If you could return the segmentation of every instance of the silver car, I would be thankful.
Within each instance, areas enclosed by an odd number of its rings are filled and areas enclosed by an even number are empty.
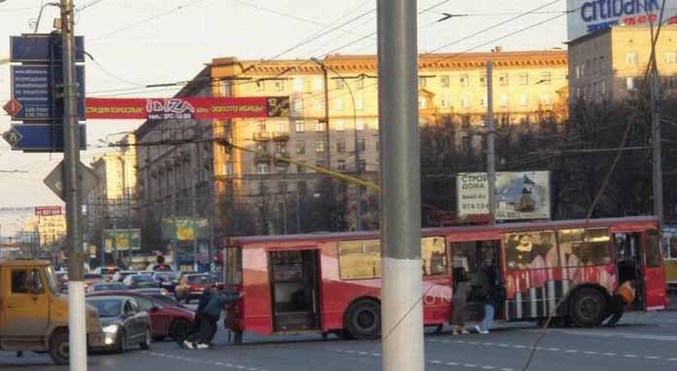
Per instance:
[[[133,297],[121,296],[104,296],[100,297],[87,297],[86,302],[96,308],[100,318],[102,328],[105,336],[104,343],[105,350],[112,350],[119,353],[123,352],[130,347],[138,345],[142,349],[147,349],[150,347],[152,336],[149,317],[147,312],[141,311],[136,301]]]

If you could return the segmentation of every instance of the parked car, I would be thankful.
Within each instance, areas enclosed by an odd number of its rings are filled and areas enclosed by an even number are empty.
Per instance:
[[[88,294],[86,298],[97,297],[122,296],[134,298],[142,310],[147,310],[150,317],[151,329],[153,340],[158,341],[168,336],[177,341],[184,340],[188,334],[193,325],[194,319],[194,312],[189,309],[152,295],[148,295],[130,290],[131,291],[109,292],[99,292]],[[170,299],[169,295],[162,298]]]
[[[201,273],[196,273],[192,274],[186,274],[182,276],[180,281],[175,290],[175,295],[178,301],[184,300],[188,303],[193,299],[198,298],[207,287],[217,283],[217,281],[212,275]]]
[[[100,319],[104,334],[104,346],[101,348],[112,350],[119,353],[123,352],[131,346],[138,345],[143,349],[149,349],[152,337],[151,328],[151,324],[148,313],[141,309],[135,298],[127,296],[109,295],[111,296],[93,297],[87,297],[86,302],[96,308]]]
[[[178,273],[170,271],[161,271],[153,273],[153,277],[160,286],[170,292],[174,292],[175,287],[178,285],[179,281]]]
[[[154,264],[149,264],[146,270],[150,271],[159,272],[164,272],[173,271],[171,265],[164,263],[152,263]]]
[[[149,287],[147,288],[142,288],[132,289],[133,292],[136,292],[148,295],[157,295],[168,296],[171,294],[166,289],[158,287]]]
[[[121,282],[129,275],[139,274],[138,273],[138,271],[128,270],[120,270],[113,275],[112,280],[113,281],[117,282]]]
[[[101,274],[103,276],[104,280],[110,281],[112,279],[113,275],[119,271],[120,271],[120,268],[115,266],[101,266],[103,267],[98,267],[94,269],[93,273]]]
[[[152,276],[148,275],[138,274],[126,276],[123,282],[124,285],[131,289],[144,288],[159,287],[159,286]]]
[[[86,290],[90,285],[99,282],[103,280],[103,276],[101,274],[93,273],[85,273],[84,276],[84,286]]]
[[[123,283],[115,282],[100,282],[92,284],[88,287],[86,291],[87,293],[103,291],[114,291],[127,290],[128,288]]]

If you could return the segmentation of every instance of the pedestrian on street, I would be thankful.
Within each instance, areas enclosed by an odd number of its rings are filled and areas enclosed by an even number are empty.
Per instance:
[[[470,291],[468,279],[465,269],[461,267],[457,274],[455,275],[456,279],[456,286],[453,294],[452,301],[453,309],[451,321],[453,328],[452,335],[468,334],[469,333],[465,328],[465,322],[467,301]]]
[[[610,297],[608,305],[607,314],[608,321],[605,326],[612,328],[615,327],[622,316],[624,311],[624,307],[630,304],[634,301],[636,293],[633,285],[631,281],[626,281],[620,285],[615,294]]]
[[[484,301],[484,317],[480,325],[476,325],[475,328],[479,334],[489,334],[489,330],[493,322],[496,309],[500,307],[504,299],[505,294],[503,286],[501,282],[499,273],[491,258],[486,258],[479,272],[479,276],[484,294],[483,303]]]
[[[237,301],[242,297],[242,294],[230,293],[219,293],[211,295],[209,301],[201,315],[199,332],[193,342],[187,342],[186,346],[192,349],[206,349],[210,347],[213,338],[217,331],[217,323],[220,318],[224,305]]]
[[[210,299],[213,295],[218,293],[218,289],[217,285],[213,284],[204,291],[201,295],[199,299],[199,303],[197,308],[195,314],[193,325],[186,339],[177,339],[181,345],[188,346],[189,343],[193,343],[196,339],[198,335],[202,317],[204,311]]]

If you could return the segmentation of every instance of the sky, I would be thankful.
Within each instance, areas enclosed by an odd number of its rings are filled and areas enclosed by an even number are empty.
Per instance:
[[[189,80],[214,58],[232,56],[249,59],[292,58],[308,59],[312,57],[322,58],[328,53],[353,54],[372,54],[376,52],[376,36],[364,37],[376,31],[376,0],[75,0],[76,14],[76,34],[85,36],[85,49],[95,59],[86,61],[86,93],[88,97],[171,97],[179,88],[145,88],[146,85]],[[472,51],[488,51],[499,44],[507,51],[565,48],[566,31],[565,0],[494,0],[488,1],[418,0],[419,51],[461,52]],[[62,160],[62,154],[27,154],[12,150],[6,142],[0,139],[0,207],[58,205],[62,203],[41,181]],[[0,3],[0,107],[11,98],[10,65],[1,61],[9,57],[9,36],[33,32],[41,5],[53,0],[8,0]],[[111,150],[104,143],[117,140],[121,135],[138,127],[142,121],[121,121],[89,120],[87,124],[87,150],[81,152],[82,162],[89,165],[94,157]],[[46,5],[39,26],[38,33],[51,33],[53,21],[59,14],[58,8]],[[3,110],[0,114],[0,132],[8,131],[12,122]],[[443,12],[461,16],[438,22]],[[519,14],[539,8],[534,12],[520,17]],[[496,40],[523,29],[528,30]]]

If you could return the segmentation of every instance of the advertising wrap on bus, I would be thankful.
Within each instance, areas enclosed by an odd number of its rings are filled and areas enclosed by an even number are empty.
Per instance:
[[[627,26],[656,24],[660,17],[663,0],[567,0],[567,9],[568,13],[567,20],[568,40],[573,40],[609,27],[623,25]],[[663,19],[665,23],[677,23],[677,0],[665,0]]]
[[[548,171],[529,171],[525,172],[497,172],[496,177],[496,220],[504,220],[550,219],[550,190],[549,181],[550,177]],[[488,185],[486,173],[460,173],[457,177],[457,194],[458,216],[463,216],[488,214]]]

